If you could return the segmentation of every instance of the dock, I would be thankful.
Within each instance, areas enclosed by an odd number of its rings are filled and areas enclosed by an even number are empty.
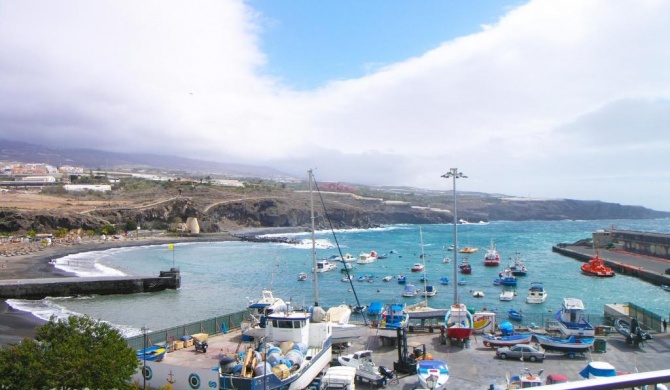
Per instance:
[[[112,277],[73,277],[30,279],[9,279],[0,281],[0,299],[42,299],[48,297],[60,297],[86,295],[100,295],[127,294],[162,291],[168,289],[178,289],[181,283],[180,272],[178,268],[172,268],[168,271],[161,271],[158,277],[132,277],[128,276]]]

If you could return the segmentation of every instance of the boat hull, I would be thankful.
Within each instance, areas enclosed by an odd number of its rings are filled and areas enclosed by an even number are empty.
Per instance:
[[[482,335],[483,341],[484,346],[489,347],[494,347],[509,346],[517,344],[527,344],[531,342],[533,336],[532,332],[527,334],[517,334],[509,336]]]
[[[583,353],[587,351],[593,346],[595,339],[593,338],[577,338],[573,336],[566,339],[563,339],[552,337],[535,334],[535,336],[540,346],[547,351],[570,352]]]

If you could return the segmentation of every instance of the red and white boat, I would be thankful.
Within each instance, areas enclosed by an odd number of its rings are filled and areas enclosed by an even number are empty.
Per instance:
[[[494,241],[492,240],[491,239],[491,244],[484,257],[484,265],[487,266],[498,266],[500,263],[500,256],[495,247]]]
[[[466,274],[470,274],[472,273],[472,269],[469,263],[468,258],[464,258],[459,266],[461,273]]]
[[[599,256],[597,250],[595,256],[586,263],[582,264],[581,269],[583,273],[590,276],[603,277],[611,277],[615,276],[615,273],[610,267],[606,266],[604,261]]]
[[[411,271],[412,272],[422,272],[424,269],[424,265],[421,263],[416,263],[412,266]]]
[[[472,314],[467,309],[466,305],[461,303],[450,305],[450,308],[445,317],[446,330],[448,338],[463,340],[468,339],[474,330]]]

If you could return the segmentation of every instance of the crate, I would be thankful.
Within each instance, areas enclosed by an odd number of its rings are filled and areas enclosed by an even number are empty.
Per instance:
[[[193,339],[189,339],[185,341],[183,341],[183,347],[186,348],[193,346]]]
[[[173,350],[175,351],[183,348],[184,346],[184,342],[180,340],[178,341],[173,341]]]
[[[198,339],[201,342],[207,341],[208,337],[208,334],[206,333],[197,333],[192,335],[191,335],[194,339]]]

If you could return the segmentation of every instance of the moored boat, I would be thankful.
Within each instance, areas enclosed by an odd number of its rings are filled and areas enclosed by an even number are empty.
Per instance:
[[[500,272],[499,274],[499,278],[500,284],[504,285],[505,286],[516,286],[518,283],[516,276],[515,277],[510,269],[504,269],[506,270]]]
[[[360,254],[358,259],[356,262],[359,264],[368,264],[373,263],[378,260],[377,259],[377,254],[374,250],[369,253],[362,253]]]
[[[305,272],[300,272],[298,276],[298,281],[303,281],[307,280],[308,276]]]
[[[288,305],[283,299],[274,297],[271,290],[263,290],[259,299],[249,301],[248,308],[248,316],[240,324],[242,332],[245,336],[256,337],[262,337],[265,333],[266,317],[273,313],[286,310]]]
[[[508,290],[504,290],[502,291],[501,292],[499,298],[500,301],[510,301],[514,298],[515,294],[514,291]]]
[[[425,285],[425,289],[421,294],[422,296],[427,297],[432,297],[436,295],[437,295],[438,291],[435,287],[431,285],[427,285],[426,287]]]
[[[523,276],[527,275],[528,270],[520,253],[517,252],[513,258],[511,259],[513,260],[509,267],[509,269],[513,276]]]
[[[411,271],[412,272],[422,272],[424,269],[424,265],[421,263],[416,263],[412,266]]]
[[[441,277],[440,279],[440,283],[443,285],[448,285],[449,283],[449,279],[446,277]]]
[[[470,247],[465,247],[461,249],[460,248],[459,253],[464,253],[469,254],[476,253],[478,250],[478,248]]]
[[[400,274],[396,277],[398,285],[399,284],[405,284],[406,282],[406,277],[404,275]]]
[[[500,257],[499,253],[498,253],[493,240],[491,240],[491,244],[484,257],[484,265],[487,266],[498,266],[500,263]]]
[[[382,279],[384,282],[388,282],[392,280],[393,278],[393,276],[392,275],[388,275],[386,276]]]
[[[523,320],[523,316],[521,312],[516,310],[512,308],[511,308],[509,309],[508,310],[508,316],[510,320],[518,321],[522,321]]]
[[[542,284],[537,282],[533,282],[530,287],[526,301],[529,304],[539,304],[544,303],[547,297],[547,293]]]
[[[484,292],[480,290],[475,290],[477,291],[473,291],[472,296],[475,298],[482,298],[486,295],[485,294]]]
[[[610,267],[606,266],[605,261],[600,258],[598,252],[596,252],[595,256],[588,261],[588,262],[581,265],[581,271],[585,274],[590,276],[603,277],[611,277],[615,276],[615,273]]]
[[[595,329],[586,319],[583,314],[585,310],[583,303],[579,298],[564,298],[562,304],[561,308],[555,315],[559,329],[564,335],[569,336],[571,335],[593,337],[595,334]]]
[[[318,273],[322,273],[332,271],[332,270],[337,268],[337,265],[327,260],[320,260],[316,262],[316,270],[314,270]]]
[[[402,296],[405,297],[413,297],[417,295],[418,294],[418,290],[413,284],[409,283],[410,284],[406,284],[402,293]]]
[[[468,259],[467,257],[465,258],[464,258],[459,266],[460,272],[464,274],[470,274],[472,273],[472,269]]]

